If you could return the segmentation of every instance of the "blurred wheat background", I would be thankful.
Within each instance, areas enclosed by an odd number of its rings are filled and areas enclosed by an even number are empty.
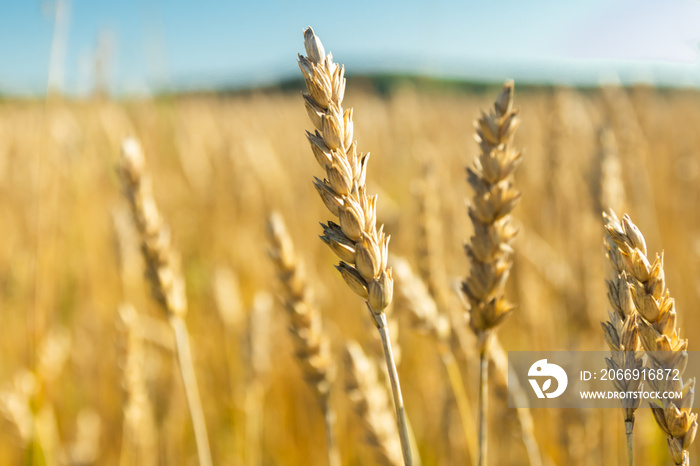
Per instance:
[[[330,398],[338,415],[338,439],[343,464],[369,464],[373,461],[343,389],[342,345],[353,338],[378,357],[381,353],[360,302],[329,269],[334,259],[317,237],[324,210],[310,181],[315,165],[303,135],[305,114],[299,93],[278,91],[223,98],[201,97],[131,102],[49,100],[46,104],[8,100],[0,104],[0,178],[3,239],[0,251],[2,330],[0,462],[7,464],[116,464],[138,451],[153,464],[193,464],[196,451],[169,330],[148,295],[135,233],[116,175],[121,137],[128,134],[140,138],[152,173],[156,200],[172,228],[174,245],[180,250],[190,309],[187,319],[215,463],[240,464],[255,457],[262,464],[324,464],[323,418],[294,361],[288,317],[275,297],[280,291],[265,239],[265,218],[272,209],[281,213],[306,269],[340,372]],[[508,295],[519,309],[502,327],[500,337],[506,350],[605,350],[599,323],[607,317],[601,209],[614,202],[636,217],[652,251],[665,250],[667,281],[677,300],[681,328],[692,343],[700,323],[696,310],[700,297],[700,158],[699,153],[700,95],[696,92],[636,88],[515,90],[523,122],[516,140],[525,156],[516,180],[524,195],[515,215],[520,229]],[[355,108],[356,134],[374,155],[367,185],[381,196],[378,216],[392,235],[392,250],[419,269],[420,190],[434,190],[436,218],[442,228],[434,255],[441,259],[449,305],[464,312],[452,286],[468,269],[461,245],[471,232],[463,201],[469,194],[464,169],[477,154],[470,123],[497,92],[439,92],[405,84],[384,95],[351,84],[345,100]],[[461,425],[435,345],[399,317],[400,372],[408,414],[424,464],[463,464],[469,460]],[[619,410],[533,410],[535,434],[545,464],[613,464],[624,461],[624,437]],[[497,382],[490,412],[492,464],[527,464],[515,411],[507,408],[505,385]],[[638,413],[637,455],[653,464],[668,464],[665,441],[646,408]],[[459,355],[469,397],[475,401],[478,357],[473,353]],[[400,299],[389,315],[402,316]],[[124,303],[131,303],[136,312],[119,311]]]
[[[313,185],[313,176],[322,176],[303,131],[311,130],[297,78],[279,86],[252,77],[250,89],[233,92],[192,92],[186,88],[131,94],[109,83],[110,35],[97,46],[93,92],[61,92],[61,66],[50,65],[47,95],[0,93],[0,464],[49,465],[199,465],[197,446],[173,334],[145,279],[139,234],[122,191],[118,169],[123,138],[132,136],[141,143],[162,220],[168,224],[185,283],[188,311],[185,318],[214,465],[324,465],[401,464],[395,425],[378,415],[383,407],[393,411],[380,342],[364,304],[332,269],[337,260],[319,238],[327,212]],[[523,198],[512,214],[518,232],[505,296],[517,309],[500,327],[489,370],[488,444],[490,465],[576,465],[627,464],[623,417],[620,409],[532,409],[523,413],[509,407],[504,351],[608,350],[600,324],[608,318],[603,210],[629,213],[644,234],[650,254],[664,252],[666,283],[678,305],[678,325],[693,351],[700,342],[700,129],[700,93],[697,89],[643,84],[569,87],[554,83],[526,84],[515,78],[515,102],[521,121],[514,143],[524,153],[514,181]],[[349,68],[344,107],[353,109],[354,132],[360,150],[372,153],[367,179],[368,193],[379,193],[377,219],[391,237],[391,255],[397,283],[393,302],[387,310],[416,461],[425,465],[474,464],[479,365],[478,343],[463,320],[468,313],[459,286],[470,270],[463,246],[474,232],[464,202],[474,194],[465,179],[479,151],[472,122],[493,103],[508,75],[495,70],[475,84],[403,74],[374,75]],[[672,465],[665,437],[644,404],[636,413],[635,464]],[[278,244],[270,243],[268,219],[274,211],[287,228],[282,244],[291,243],[301,271],[283,275]],[[321,325],[300,308],[292,321],[284,302],[299,289],[319,313],[330,352],[313,337]],[[260,50],[302,51],[302,21],[294,24],[294,42],[259,41]],[[68,27],[56,6],[53,45],[59,48]],[[334,425],[338,457],[326,452],[326,425]],[[462,379],[469,407],[455,399],[455,380]],[[322,36],[341,64],[345,61],[333,44],[340,34]],[[330,372],[309,384],[303,378],[326,369]],[[457,330],[446,337],[443,319]],[[690,449],[693,461],[700,455],[697,442]],[[453,39],[444,53],[462,46]],[[422,301],[426,289],[436,303]],[[12,79],[0,75],[0,89]],[[380,434],[365,431],[374,422]]]

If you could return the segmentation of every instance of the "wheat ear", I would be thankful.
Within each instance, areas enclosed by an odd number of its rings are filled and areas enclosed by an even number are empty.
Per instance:
[[[517,230],[512,226],[510,213],[520,199],[520,192],[514,188],[513,173],[521,161],[520,152],[513,147],[512,140],[519,123],[518,110],[513,108],[513,82],[508,80],[495,102],[493,109],[486,113],[482,111],[481,116],[475,123],[476,133],[475,138],[481,150],[472,168],[467,169],[467,180],[475,192],[467,209],[474,228],[474,234],[464,248],[471,264],[469,274],[463,284],[462,289],[469,303],[470,326],[478,338],[480,358],[479,413],[479,465],[486,464],[487,452],[486,415],[487,411],[488,339],[490,332],[508,316],[514,307],[504,298],[504,289],[512,264],[512,242]]]
[[[689,465],[689,448],[695,437],[697,429],[697,414],[691,411],[695,392],[695,378],[683,382],[682,376],[687,362],[687,339],[681,339],[676,324],[677,317],[674,300],[666,287],[663,265],[663,257],[657,254],[653,262],[648,260],[645,240],[640,230],[635,226],[626,214],[620,223],[612,211],[607,217],[606,230],[619,250],[621,261],[625,271],[632,302],[636,310],[636,320],[642,347],[648,352],[648,369],[653,370],[663,369],[678,370],[679,375],[676,381],[672,376],[648,381],[654,391],[669,392],[682,392],[682,400],[666,399],[649,403],[658,425],[667,436],[670,453],[676,465]]]
[[[180,271],[179,258],[171,246],[170,230],[162,219],[153,196],[150,178],[147,172],[145,159],[141,147],[135,139],[129,138],[122,143],[122,161],[118,170],[122,184],[124,194],[129,203],[135,223],[141,239],[141,247],[146,269],[146,278],[150,284],[153,297],[163,310],[174,332],[179,366],[192,421],[200,465],[208,466],[212,464],[205,421],[193,364],[188,333],[184,318],[187,312],[187,304],[184,281]]]
[[[346,392],[354,410],[362,422],[366,441],[372,448],[376,459],[379,464],[389,466],[397,466],[402,464],[402,458],[399,445],[396,441],[397,432],[385,384],[381,382],[378,366],[370,359],[366,355],[358,343],[351,341],[346,343],[344,356],[345,364]]]
[[[389,237],[384,234],[383,226],[376,227],[376,195],[366,194],[365,180],[369,154],[358,154],[356,144],[353,140],[352,109],[344,110],[342,104],[345,88],[344,68],[334,63],[330,54],[326,55],[321,42],[310,27],[304,30],[304,43],[307,56],[299,55],[299,64],[309,93],[303,93],[306,109],[316,131],[307,133],[315,158],[326,174],[326,179],[315,179],[315,186],[327,208],[338,220],[338,224],[331,221],[323,225],[324,233],[322,238],[341,260],[337,268],[345,281],[352,290],[366,300],[367,307],[381,337],[395,405],[398,427],[405,464],[412,464],[410,446],[401,390],[388,332],[385,310],[391,301],[393,292],[393,281],[391,269],[387,266]]]
[[[417,207],[416,252],[418,275],[426,285],[428,293],[433,297],[440,310],[448,309],[449,281],[446,275],[446,267],[442,245],[444,241],[442,221],[440,217],[439,180],[433,165],[426,161],[422,168],[422,174],[415,186],[414,196]]]
[[[147,390],[144,369],[145,356],[144,351],[144,342],[140,335],[141,330],[137,328],[139,324],[139,317],[135,309],[129,304],[123,304],[119,309],[119,318],[123,328],[125,352],[122,364],[122,378],[127,400],[124,409],[124,418],[122,448],[119,464],[124,465],[130,464],[153,465],[158,464],[157,441],[157,433],[153,415],[153,407]]]
[[[609,320],[602,323],[605,338],[612,352],[610,358],[606,358],[607,366],[614,370],[620,369],[643,370],[642,348],[637,327],[637,315],[630,291],[623,256],[613,237],[612,231],[619,242],[623,242],[628,250],[639,249],[647,253],[643,238],[637,229],[628,221],[619,222],[615,214],[604,214],[606,234],[605,239],[606,254],[612,269],[612,277],[607,281],[608,299],[613,310],[609,312]],[[629,465],[633,465],[633,431],[636,411],[640,404],[641,399],[631,399],[625,398],[622,403],[628,451]],[[615,380],[615,388],[621,392],[634,392],[640,390],[641,379]]]
[[[58,464],[56,460],[61,442],[54,410],[52,403],[45,399],[46,385],[57,379],[70,355],[71,340],[67,331],[60,329],[54,329],[46,334],[38,349],[38,359],[35,371],[24,369],[15,374],[11,388],[0,390],[0,413],[15,425],[29,463],[42,459],[49,465]]]
[[[319,401],[326,423],[326,435],[329,465],[340,466],[340,458],[335,437],[335,413],[330,404],[330,392],[335,373],[335,369],[332,359],[329,340],[323,333],[320,311],[312,304],[311,293],[301,261],[297,258],[291,237],[288,233],[281,214],[273,213],[268,217],[267,230],[270,245],[269,254],[274,264],[283,289],[282,298],[291,322],[289,330],[294,339],[297,358],[305,379]]]

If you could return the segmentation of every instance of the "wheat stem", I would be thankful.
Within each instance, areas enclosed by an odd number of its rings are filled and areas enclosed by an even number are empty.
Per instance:
[[[262,420],[264,408],[265,388],[262,382],[257,377],[249,383],[245,398],[245,443],[246,445],[245,464],[249,466],[257,466],[262,464],[261,458],[263,449],[262,440]]]
[[[450,344],[450,339],[456,328],[444,314],[440,312],[437,302],[438,292],[431,293],[429,285],[416,274],[406,260],[398,256],[392,255],[390,262],[396,279],[397,311],[406,312],[411,321],[412,327],[417,331],[430,337],[435,343],[445,368],[458,410],[464,433],[467,447],[471,460],[471,464],[475,464],[477,459],[477,435],[472,416],[471,408],[462,376]],[[424,242],[428,243],[429,234],[424,234]],[[430,254],[426,254],[424,260],[429,259]]]
[[[206,425],[202,407],[193,364],[188,333],[184,320],[179,316],[172,316],[169,320],[174,332],[180,371],[191,416],[200,466],[211,466],[212,462],[211,458]]]
[[[265,401],[267,385],[267,377],[271,368],[271,325],[273,302],[272,296],[266,292],[260,291],[254,295],[252,307],[248,315],[247,346],[247,358],[249,373],[249,381],[246,393],[245,404],[246,426],[246,464],[253,466],[263,465],[264,443]]]
[[[634,460],[633,438],[634,418],[630,421],[625,421],[626,436],[627,444],[628,458],[628,462],[629,466],[634,466]]]
[[[345,387],[347,396],[351,403],[354,410],[362,422],[366,443],[372,448],[377,464],[389,466],[398,466],[404,463],[400,445],[397,425],[391,405],[385,379],[380,374],[380,369],[374,359],[368,358],[360,346],[355,341],[348,341],[345,346],[344,356],[346,370]]]
[[[393,354],[388,330],[387,321],[385,314],[380,314],[378,319],[374,319],[379,322],[377,326],[382,343],[389,377],[391,385],[400,439],[404,462],[407,466],[412,465],[412,457],[404,406],[398,375]]]
[[[445,367],[450,385],[454,396],[458,411],[465,435],[465,439],[471,461],[471,464],[475,464],[477,459],[477,434],[472,419],[471,405],[466,392],[464,382],[457,362],[451,350],[445,345],[439,345],[443,348],[440,349],[441,359]]]
[[[497,335],[492,334],[490,337],[488,354],[496,375],[494,382],[498,385],[506,388],[510,396],[513,400],[513,404],[517,406],[516,411],[521,428],[522,439],[527,451],[530,466],[542,466],[542,461],[537,441],[534,432],[534,422],[530,412],[528,396],[523,389],[518,378],[513,369],[508,363],[507,354],[500,343]]]
[[[335,432],[336,418],[335,411],[330,406],[330,399],[328,398],[322,402],[322,409],[324,413],[325,428],[327,449],[328,462],[329,466],[340,466],[342,465]]]
[[[480,346],[479,351],[480,362],[479,367],[479,386],[478,409],[478,439],[479,445],[477,466],[485,466],[487,463],[487,424],[488,402],[488,364],[487,347],[488,333],[484,333],[483,342]]]

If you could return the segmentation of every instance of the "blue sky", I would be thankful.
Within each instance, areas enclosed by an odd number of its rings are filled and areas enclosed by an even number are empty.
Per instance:
[[[472,1],[318,1],[290,2],[149,0],[139,1],[62,0],[68,3],[67,37],[62,87],[71,94],[84,94],[92,88],[95,52],[99,37],[111,52],[109,80],[112,90],[119,93],[145,93],[160,89],[211,87],[226,84],[236,86],[273,83],[296,74],[296,54],[302,50],[301,30],[311,24],[338,62],[345,63],[348,72],[395,71],[464,78],[502,80],[509,77],[525,81],[559,82],[567,84],[588,83],[614,79],[700,87],[700,65],[697,60],[700,40],[700,2],[688,0],[594,0],[583,2],[538,0]],[[40,94],[46,91],[54,23],[55,0],[0,0],[0,93]]]

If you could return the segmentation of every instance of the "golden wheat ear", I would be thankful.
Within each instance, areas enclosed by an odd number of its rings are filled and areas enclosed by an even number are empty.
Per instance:
[[[303,266],[294,249],[292,239],[287,231],[282,216],[275,212],[268,216],[267,227],[268,240],[270,244],[269,255],[275,266],[279,280],[282,286],[282,299],[290,319],[289,331],[293,337],[297,360],[302,370],[305,380],[316,396],[325,418],[329,466],[341,466],[340,458],[335,437],[335,412],[330,403],[331,386],[335,377],[335,367],[332,357],[329,340],[323,332],[321,314],[312,302],[310,289]]]
[[[126,400],[124,409],[123,434],[125,438],[121,452],[123,464],[131,464],[136,463],[148,466],[158,464],[157,437],[157,429],[153,413],[153,408],[146,384],[144,342],[140,334],[143,330],[139,329],[139,317],[135,309],[129,304],[121,304],[118,313],[124,341],[124,353],[122,365],[123,371],[122,379],[126,395]]]
[[[212,464],[207,431],[193,364],[187,327],[184,319],[187,313],[187,301],[185,293],[185,282],[180,270],[179,256],[171,245],[170,231],[161,216],[152,193],[151,180],[146,168],[146,161],[139,143],[134,138],[125,139],[122,145],[122,160],[118,169],[124,194],[129,203],[134,221],[140,236],[142,252],[146,268],[146,277],[151,286],[152,296],[162,309],[172,328],[175,338],[179,367],[191,416],[200,464],[204,466]]]
[[[342,103],[345,91],[344,68],[334,63],[331,55],[326,53],[320,40],[310,27],[304,30],[304,44],[307,56],[299,55],[299,66],[306,82],[307,92],[303,94],[306,109],[315,130],[306,134],[315,157],[325,174],[325,179],[315,178],[315,186],[322,200],[335,219],[325,224],[322,239],[340,259],[337,269],[351,290],[363,298],[381,337],[393,393],[399,433],[405,464],[412,464],[410,443],[399,380],[390,340],[385,310],[391,302],[393,294],[393,280],[391,268],[387,266],[389,238],[384,232],[383,226],[377,227],[376,209],[377,195],[367,195],[365,184],[369,155],[358,152],[354,138],[353,109],[343,109]]]
[[[519,123],[518,110],[513,108],[513,82],[508,81],[488,113],[483,112],[475,123],[476,133],[475,138],[480,148],[480,152],[472,167],[467,169],[467,180],[475,193],[468,206],[468,213],[474,228],[474,234],[465,246],[465,251],[470,263],[470,270],[462,289],[469,302],[470,325],[477,335],[482,337],[502,322],[514,308],[505,298],[504,291],[512,264],[512,243],[517,230],[513,227],[510,213],[520,200],[520,193],[514,186],[514,173],[521,160],[520,151],[513,147],[512,140]]]
[[[646,247],[642,236],[631,223],[621,223],[612,210],[610,213],[604,213],[606,235],[605,242],[606,255],[612,272],[610,279],[606,281],[608,290],[608,299],[612,308],[609,314],[609,320],[602,323],[604,336],[611,350],[611,357],[605,360],[610,369],[643,370],[642,348],[637,327],[637,314],[630,291],[622,252],[613,238],[624,244],[625,249],[641,248],[646,253]],[[636,411],[640,405],[640,399],[623,399],[622,404],[627,442],[629,464],[633,466],[633,433]],[[623,392],[639,391],[642,379],[618,380],[614,382],[616,390]]]
[[[486,422],[487,404],[488,343],[490,332],[502,322],[512,311],[514,306],[505,299],[505,287],[512,264],[512,243],[517,230],[512,224],[510,213],[520,200],[520,193],[514,186],[514,173],[521,160],[521,152],[513,147],[512,140],[519,123],[518,110],[513,108],[514,82],[509,80],[503,87],[492,108],[487,113],[483,111],[474,124],[476,131],[475,138],[480,150],[473,166],[467,169],[467,180],[475,193],[468,205],[468,213],[474,228],[474,234],[465,246],[465,251],[470,263],[469,274],[461,286],[469,305],[469,323],[479,342],[480,364],[479,415],[479,465],[486,464],[487,448],[487,426]]]
[[[649,402],[658,426],[666,434],[671,456],[676,465],[689,465],[689,447],[694,441],[698,426],[696,413],[691,412],[695,393],[695,379],[683,380],[683,375],[687,361],[687,339],[682,339],[676,325],[677,316],[674,301],[666,287],[663,263],[663,257],[657,254],[652,262],[648,259],[644,236],[628,215],[624,215],[622,221],[618,220],[613,211],[605,217],[607,221],[605,228],[611,241],[617,249],[612,255],[627,283],[615,288],[610,294],[616,293],[618,288],[627,288],[617,293],[619,304],[628,316],[632,315],[638,329],[638,338],[648,357],[647,368],[651,370],[665,370],[678,371],[679,377],[675,380],[662,378],[648,381],[653,391],[683,393],[682,399]],[[634,341],[633,331],[625,331],[623,322],[622,335],[628,337],[620,341],[620,345],[632,345]],[[615,342],[615,333],[607,331],[606,338]],[[621,318],[617,316],[618,324]]]

